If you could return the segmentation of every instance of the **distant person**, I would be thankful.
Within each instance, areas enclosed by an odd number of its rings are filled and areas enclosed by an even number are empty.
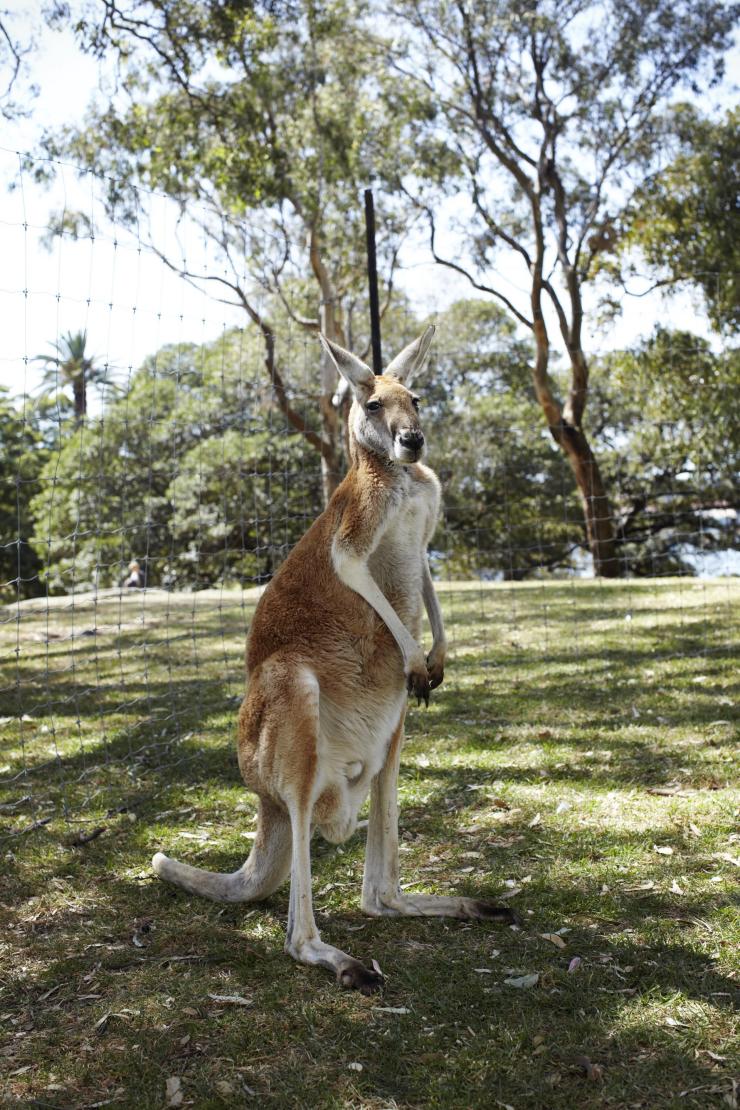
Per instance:
[[[124,587],[137,588],[143,588],[145,584],[143,572],[140,565],[137,561],[133,561],[128,565],[129,574],[124,583]]]

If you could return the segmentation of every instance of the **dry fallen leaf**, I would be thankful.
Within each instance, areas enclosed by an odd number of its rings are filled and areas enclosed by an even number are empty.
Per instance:
[[[671,856],[673,853],[673,848],[669,846],[665,846],[653,845],[653,849],[655,852],[664,856]]]
[[[505,985],[520,989],[528,989],[536,986],[539,981],[539,973],[532,973],[524,976],[508,978],[504,980]]]
[[[684,894],[684,890],[679,886],[678,882],[674,879],[670,888],[672,893],[682,895]]]
[[[532,819],[528,824],[528,827],[533,828],[541,824],[541,813],[538,812]]]
[[[539,935],[544,939],[555,945],[557,947],[562,949],[566,947],[566,943],[561,936],[555,933],[544,933]]]
[[[714,853],[712,857],[730,863],[736,867],[740,867],[740,859],[733,857],[730,853],[722,852]]]
[[[178,1107],[182,1104],[184,1096],[181,1087],[181,1078],[176,1076],[166,1079],[166,1107]]]
[[[581,957],[576,956],[571,959],[568,968],[568,973],[572,973],[576,971],[580,966],[582,962]]]
[[[229,1004],[247,1007],[254,1005],[253,1000],[245,998],[239,995],[221,995],[209,993],[208,998],[216,1002],[223,1004]]]

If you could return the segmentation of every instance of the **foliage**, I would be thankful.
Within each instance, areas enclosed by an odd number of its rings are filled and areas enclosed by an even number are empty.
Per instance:
[[[163,348],[134,374],[126,392],[108,406],[104,414],[73,430],[66,429],[45,470],[46,484],[31,505],[38,523],[32,543],[46,561],[49,587],[54,591],[113,585],[120,582],[125,565],[134,557],[146,565],[148,584],[199,588],[223,580],[257,580],[271,573],[279,551],[295,542],[305,528],[307,498],[310,515],[316,511],[316,488],[304,463],[298,437],[287,435],[283,419],[276,419],[262,376],[260,352],[254,338],[237,331],[202,347],[184,344]],[[276,481],[280,482],[281,512],[273,513],[272,496]],[[300,474],[294,498],[286,476]],[[271,532],[280,526],[279,540]]]
[[[537,355],[532,363],[533,385],[549,431],[569,462],[580,494],[595,573],[611,577],[619,573],[609,494],[582,423],[589,392],[589,368],[583,344],[584,286],[594,277],[600,255],[613,247],[612,222],[633,187],[652,171],[660,150],[656,137],[665,102],[681,87],[710,84],[720,77],[739,7],[717,0],[638,0],[634,3],[570,0],[523,5],[517,0],[482,0],[478,3],[440,5],[433,0],[401,0],[393,5],[408,33],[396,49],[396,65],[415,78],[444,116],[444,135],[468,192],[468,208],[446,236],[437,215],[437,191],[420,179],[416,188],[417,201],[429,220],[431,251],[438,262],[466,276],[475,288],[495,298],[531,333]],[[564,390],[557,391],[551,372],[551,343],[548,316],[553,311],[570,374]]]
[[[38,415],[32,406],[20,409],[10,400],[5,389],[0,386],[0,598],[29,596],[39,592],[39,578],[40,558],[29,542],[34,526],[34,517],[29,503],[40,488],[42,468],[48,456],[39,427]]]
[[[259,337],[251,330],[233,330],[211,344],[167,346],[146,361],[101,415],[77,427],[72,420],[52,425],[39,408],[24,426],[17,410],[7,403],[0,419],[0,433],[17,446],[5,496],[8,539],[16,536],[15,472],[22,467],[23,524],[53,592],[117,584],[132,557],[147,565],[148,584],[179,588],[265,580],[322,507],[316,455],[282,417],[262,370]],[[431,547],[438,575],[519,578],[579,568],[589,545],[566,463],[545,430],[527,372],[533,356],[505,312],[489,300],[457,301],[436,319],[438,330],[433,362],[418,386],[431,464],[443,480],[445,519]],[[648,341],[595,362],[588,432],[613,492],[618,556],[625,571],[634,574],[692,573],[692,554],[737,547],[735,475],[740,467],[740,427],[734,399],[740,382],[737,350],[716,355],[706,342],[688,333],[658,330]],[[316,379],[315,351],[293,338],[280,352],[296,383],[293,403],[302,405],[310,421]],[[416,335],[424,325],[405,309],[388,313],[389,351]]]
[[[696,551],[721,550],[739,545],[737,475],[740,470],[740,415],[736,401],[740,382],[740,349],[715,354],[706,341],[690,333],[657,328],[650,338],[627,351],[613,353],[596,366],[593,411],[594,434],[602,445],[602,463],[615,491],[621,558],[630,574],[691,572],[690,555]]]
[[[29,55],[33,53],[36,45],[35,31],[29,33],[27,28],[29,11],[7,9],[3,8],[0,12],[0,118],[10,121],[29,115],[29,104],[38,93],[37,87],[28,82]],[[60,0],[53,0],[44,14],[50,19],[59,7]],[[19,16],[25,15],[26,26],[20,32],[16,30],[14,22]]]
[[[319,329],[346,346],[345,318],[366,287],[365,238],[361,191],[374,177],[378,186],[379,267],[390,291],[398,251],[409,221],[401,185],[403,176],[441,147],[432,137],[414,142],[418,119],[432,114],[428,102],[383,64],[388,45],[379,26],[368,19],[357,0],[294,0],[245,6],[237,0],[146,0],[129,8],[112,1],[75,24],[83,48],[116,60],[122,73],[117,95],[105,104],[92,107],[83,126],[68,127],[45,138],[46,154],[71,158],[98,177],[108,216],[150,240],[172,268],[240,307],[262,329],[268,378],[280,384],[275,396],[290,424],[305,434],[301,410],[292,403],[289,368],[279,365],[274,353],[275,318],[264,306],[264,292],[271,294],[270,307],[282,303],[297,325],[314,332]],[[147,191],[163,192],[176,201],[186,226],[196,227],[215,249],[219,263],[204,274],[174,249],[170,252],[148,225]],[[336,370],[327,359],[317,395],[321,435],[307,434],[307,442],[322,456],[325,498],[335,489],[343,468],[341,422],[329,403],[336,388]],[[65,212],[53,221],[56,233],[74,236],[90,232],[79,213]],[[292,296],[302,283],[311,285],[310,298]]]
[[[585,542],[577,504],[564,459],[549,439],[530,382],[531,346],[517,338],[514,326],[506,312],[490,301],[472,300],[457,302],[438,317],[439,340],[430,375],[418,386],[424,402],[424,420],[432,463],[444,485],[444,529],[433,545],[443,559],[439,569],[444,574],[520,579],[538,570],[572,566],[572,553]]]
[[[702,116],[690,105],[684,104],[673,111],[666,128],[669,149],[673,148],[674,156],[665,167],[644,183],[625,215],[624,236],[620,245],[623,251],[636,247],[652,268],[672,282],[687,282],[701,288],[713,328],[737,331],[740,327],[740,139],[740,109],[731,109],[719,123]]]
[[[86,416],[88,403],[88,388],[91,384],[114,389],[107,364],[101,365],[87,352],[87,334],[85,330],[76,333],[68,332],[52,344],[53,352],[36,355],[34,360],[43,363],[45,368],[42,377],[42,395],[54,398],[61,418],[70,406],[70,398],[64,391],[71,387],[72,395],[71,403],[76,423],[81,423]]]

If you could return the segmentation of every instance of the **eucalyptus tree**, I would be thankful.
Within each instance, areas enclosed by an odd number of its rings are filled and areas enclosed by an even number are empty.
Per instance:
[[[398,72],[417,81],[424,94],[443,109],[449,146],[467,183],[469,210],[450,246],[443,246],[436,198],[426,196],[422,183],[414,185],[417,202],[428,214],[434,259],[466,276],[475,288],[494,297],[532,335],[535,349],[531,380],[549,431],[569,463],[578,485],[595,572],[605,576],[619,575],[620,565],[611,500],[584,424],[589,388],[589,365],[585,348],[586,304],[583,296],[613,249],[619,214],[659,160],[661,113],[680,87],[700,88],[720,79],[739,5],[720,0],[536,0],[391,0],[397,24],[408,28],[405,40],[396,46]],[[560,395],[551,375],[553,325],[571,374],[565,394]]]
[[[28,103],[35,96],[37,89],[24,80],[28,67],[28,57],[32,52],[35,44],[33,35],[18,30],[15,20],[23,13],[3,8],[0,11],[0,117],[9,121],[28,114]]]
[[[625,214],[619,261],[629,270],[645,261],[658,274],[657,284],[664,286],[685,282],[700,288],[713,328],[730,334],[740,332],[740,109],[734,107],[717,120],[705,117],[691,104],[681,104],[667,117],[665,129],[666,163],[644,181]]]
[[[325,360],[312,398],[300,397],[292,383],[290,347],[281,345],[272,306],[279,303],[296,329],[324,334],[346,344],[345,312],[366,282],[361,190],[373,174],[389,199],[380,215],[380,263],[389,292],[405,220],[393,197],[413,153],[405,140],[419,95],[407,99],[378,63],[386,48],[380,33],[364,17],[360,0],[259,0],[252,5],[233,0],[95,0],[75,22],[82,48],[115,61],[119,79],[109,102],[91,106],[84,124],[46,137],[46,151],[71,157],[85,170],[99,174],[109,217],[141,230],[144,189],[165,193],[179,204],[183,219],[197,226],[219,253],[219,267],[203,273],[153,239],[151,243],[166,263],[189,280],[242,308],[262,335],[266,370],[285,418],[321,455],[325,497],[333,491],[343,472],[341,423],[331,400],[336,388],[336,370]],[[67,214],[56,222],[58,232],[79,232],[79,216]]]

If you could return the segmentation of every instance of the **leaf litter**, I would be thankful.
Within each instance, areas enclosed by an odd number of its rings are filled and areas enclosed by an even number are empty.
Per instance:
[[[522,976],[511,977],[504,980],[505,985],[518,989],[528,989],[532,988],[538,984],[540,977],[539,973],[533,973]]]

